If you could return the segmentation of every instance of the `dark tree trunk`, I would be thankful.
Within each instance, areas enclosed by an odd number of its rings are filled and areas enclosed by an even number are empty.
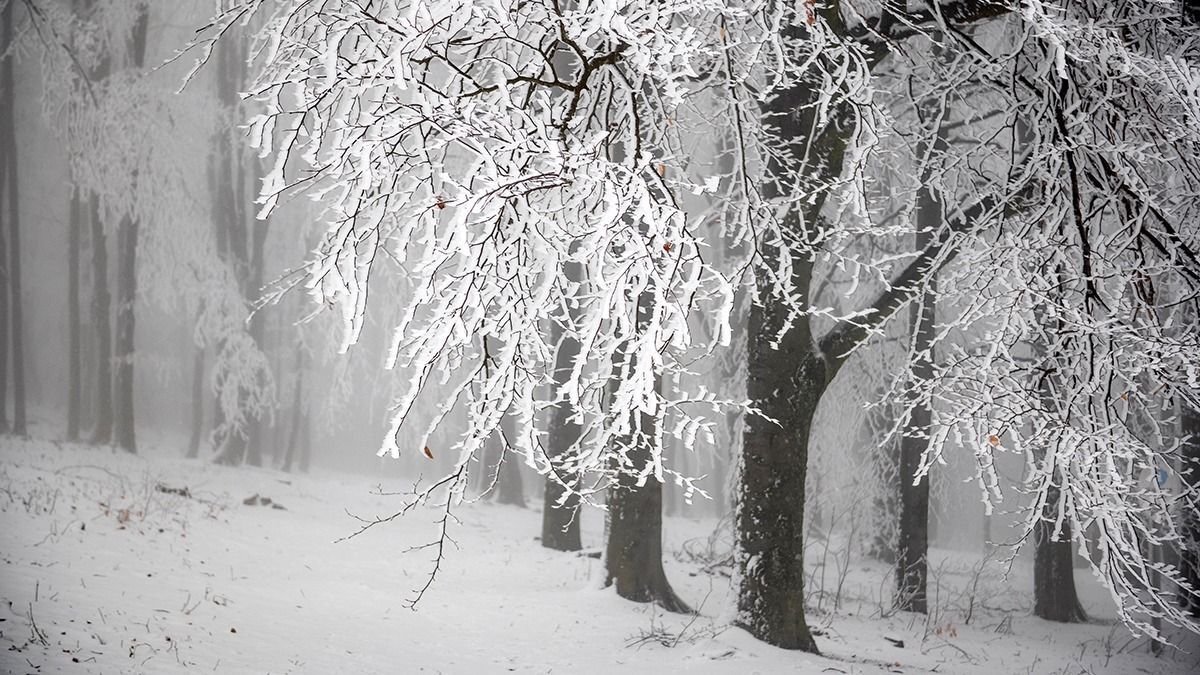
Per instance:
[[[737,622],[758,639],[780,648],[818,651],[806,621],[804,606],[804,509],[809,439],[813,417],[826,383],[826,363],[815,353],[806,319],[801,319],[779,340],[777,350],[768,345],[786,320],[786,311],[778,305],[755,304],[751,307],[748,328],[748,360],[747,397],[767,416],[778,421],[778,425],[754,414],[745,420],[739,511],[737,517],[742,573]]]
[[[71,192],[68,230],[68,330],[69,334],[68,357],[69,382],[68,383],[67,440],[72,442],[79,441],[81,392],[82,386],[81,373],[80,278],[79,270],[80,259],[82,216],[82,205],[79,187],[73,187]]]
[[[103,445],[111,442],[113,423],[112,392],[112,365],[111,298],[109,289],[107,240],[100,215],[98,197],[92,193],[89,197],[89,206],[91,226],[92,261],[93,275],[92,322],[96,332],[96,379],[94,395],[95,405],[95,424],[91,442]]]
[[[205,348],[197,344],[194,348],[191,394],[192,399],[189,443],[186,458],[198,458],[203,434],[204,418],[204,396]]]
[[[0,91],[4,92],[3,128],[6,169],[5,203],[8,211],[8,284],[10,295],[13,415],[12,434],[25,437],[27,430],[24,369],[22,297],[18,170],[16,135],[15,80],[13,73],[13,61],[15,56],[12,52],[14,2],[5,3],[3,14],[3,36],[0,40],[5,56],[0,67]]]
[[[805,619],[803,554],[806,476],[811,427],[818,403],[835,370],[815,345],[808,316],[789,317],[789,311],[767,292],[749,311],[747,345],[747,397],[765,415],[779,422],[779,426],[758,416],[747,417],[743,433],[743,462],[737,519],[742,573],[737,623],[759,639],[780,648],[818,651]],[[854,118],[842,105],[831,111],[833,119],[814,136],[818,83],[803,81],[780,93],[764,107],[763,117],[781,145],[793,146],[795,159],[773,157],[767,169],[780,180],[767,182],[763,193],[769,198],[780,197],[793,188],[791,173],[801,168],[780,163],[812,157],[819,168],[813,179],[817,185],[841,174],[845,148],[853,129],[844,121]],[[826,197],[820,191],[803,212],[788,213],[782,225],[802,242],[819,218]],[[756,269],[756,283],[766,291],[773,282],[766,270],[777,267],[781,251],[765,243],[758,252],[762,259]],[[793,259],[793,291],[808,299],[812,281],[812,262]],[[791,317],[794,323],[772,348],[778,334]],[[793,39],[805,39],[798,29],[787,29]]]
[[[662,484],[651,476],[639,487],[635,477],[622,473],[608,490],[608,536],[605,559],[606,571],[606,585],[614,585],[620,597],[637,602],[655,602],[667,611],[683,613],[690,611],[687,605],[677,596],[666,577],[662,562]],[[628,454],[633,467],[645,466],[652,459],[648,442],[629,438],[633,446]],[[640,432],[645,438],[653,438],[656,419],[639,412]]]
[[[117,368],[115,376],[116,412],[114,431],[117,446],[131,453],[137,452],[134,400],[135,318],[137,295],[137,257],[140,223],[132,214],[127,214],[122,220],[118,233],[118,298],[116,336],[116,350]],[[140,70],[144,63],[148,25],[148,5],[138,5],[138,13],[128,39],[130,63],[134,69]],[[132,179],[135,190],[138,179],[136,168]]]
[[[662,563],[662,483],[653,476],[646,477],[640,486],[637,475],[630,475],[630,471],[639,471],[650,464],[653,458],[651,444],[656,435],[659,420],[650,415],[635,411],[609,411],[614,415],[632,415],[630,435],[615,442],[627,448],[627,463],[610,484],[607,492],[608,532],[605,560],[606,572],[606,586],[615,586],[620,597],[637,602],[653,602],[670,612],[689,612],[689,608],[675,593],[666,576]],[[639,298],[636,320],[639,332],[649,323],[650,315],[648,297]],[[622,372],[627,364],[626,359],[635,359],[634,355],[623,349],[618,356],[615,372]],[[617,469],[619,459],[614,452],[612,468]],[[629,371],[637,367],[636,363],[629,362]],[[660,389],[664,385],[660,378],[657,384]]]
[[[1200,503],[1195,495],[1200,488],[1200,412],[1185,401],[1181,401],[1181,431],[1185,440],[1181,449],[1181,478],[1184,486],[1193,496],[1181,501],[1181,520],[1183,524],[1182,543],[1180,554],[1180,566],[1182,577],[1191,587],[1191,592],[1180,590],[1178,595],[1180,603],[1193,617],[1200,618]]]
[[[1048,495],[1048,507],[1043,516],[1048,519],[1038,523],[1034,531],[1035,546],[1034,579],[1035,600],[1034,615],[1047,620],[1068,623],[1083,622],[1088,619],[1077,597],[1074,578],[1073,547],[1069,525],[1064,523],[1059,538],[1054,538],[1053,505],[1058,501],[1058,488],[1052,488]]]
[[[7,271],[0,271],[0,433],[7,433],[9,429],[8,406],[9,362],[10,347],[9,338],[10,312],[8,277]],[[2,197],[7,183],[8,162],[0,159],[0,225],[4,219],[3,207],[4,201]],[[0,226],[0,265],[7,259],[7,235]],[[5,148],[5,140],[0,135],[0,150]],[[0,124],[3,117],[3,106],[0,106]]]
[[[135,309],[137,294],[136,257],[139,228],[137,220],[127,217],[122,221],[118,235],[118,245],[119,255],[116,340],[115,349],[117,364],[115,376],[115,420],[114,433],[117,446],[131,453],[136,453],[135,413],[134,408]]]
[[[929,492],[930,478],[926,476],[915,482],[928,441],[931,421],[931,411],[926,401],[919,401],[914,407],[900,444],[899,481],[899,514],[897,536],[896,585],[896,605],[900,610],[927,613],[927,563],[929,528]],[[922,302],[913,304],[911,315],[914,337],[915,360],[912,366],[913,377],[925,381],[932,376],[932,354],[927,354],[932,348],[936,310],[936,281],[931,280]],[[916,238],[916,250],[922,250],[931,243],[932,233],[941,222],[941,206],[928,189],[920,189],[918,199],[917,212],[919,229]]]
[[[570,449],[579,439],[583,428],[571,417],[575,412],[567,402],[562,402],[551,411],[546,450],[552,473],[546,476],[545,484],[541,540],[544,547],[561,551],[577,551],[582,549],[579,516],[579,496],[564,488],[579,489],[579,476],[568,456]],[[555,386],[559,385],[567,378],[580,349],[579,343],[575,340],[565,336],[560,326],[553,327],[552,342],[559,345],[555,363]]]

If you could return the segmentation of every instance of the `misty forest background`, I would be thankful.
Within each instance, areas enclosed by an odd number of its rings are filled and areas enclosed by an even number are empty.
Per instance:
[[[429,484],[462,469],[456,443],[471,423],[465,408],[455,408],[427,440],[416,423],[399,430],[399,459],[376,456],[405,383],[382,365],[395,319],[384,301],[365,316],[356,347],[340,354],[346,320],[338,308],[302,287],[277,292],[304,273],[303,264],[328,234],[322,201],[287,197],[262,219],[259,191],[277,158],[250,146],[247,122],[260,104],[243,96],[254,87],[254,26],[233,25],[186,85],[195,55],[173,59],[213,17],[213,1],[0,0],[0,399],[6,481],[61,451],[60,477],[77,461],[105,467],[173,467],[140,489],[185,504],[198,493],[188,476],[219,492],[229,513],[300,486],[314,494],[335,483],[321,507],[323,541],[361,533],[379,536],[406,518],[441,524],[406,541],[415,551],[386,553],[409,561],[396,606],[430,592],[437,617],[439,579],[427,584],[443,558],[480,556],[470,539],[444,551],[447,517],[418,510],[394,522],[335,501],[372,495],[371,509],[385,514]],[[1158,672],[1184,672],[1191,662],[1171,645],[1194,637],[1150,617],[1171,639],[1124,632],[1110,597],[1091,574],[1100,549],[1082,551],[1072,540],[1053,541],[1050,523],[1029,536],[1025,528],[1036,494],[1025,491],[1028,463],[1019,453],[995,456],[1004,503],[990,514],[980,494],[978,456],[966,446],[942,453],[923,481],[913,485],[928,435],[895,433],[896,420],[913,415],[911,402],[888,399],[916,334],[931,334],[939,312],[933,301],[912,305],[836,369],[816,395],[805,471],[801,470],[804,556],[811,569],[803,598],[818,642],[855,667],[888,668],[898,658],[880,651],[866,667],[849,654],[859,627],[838,629],[840,617],[866,616],[888,625],[880,633],[944,641],[973,622],[991,635],[1007,635],[1014,619],[1037,622],[1027,632],[1045,634],[1052,625],[1082,623],[1101,635],[1122,634],[1120,654],[1149,658]],[[616,586],[618,595],[687,617],[706,616],[707,629],[651,623],[630,642],[661,648],[720,639],[736,600],[708,600],[708,594],[738,578],[738,522],[739,464],[747,425],[739,411],[720,411],[709,433],[664,434],[662,462],[674,472],[644,488],[625,474],[594,478],[601,489],[609,478],[634,497],[616,501],[597,488],[584,504],[503,439],[518,439],[517,419],[507,419],[468,463],[464,512],[505,505],[480,520],[520,552],[545,547],[594,566],[582,584]],[[740,296],[732,315],[733,348],[661,380],[662,391],[706,390],[735,401],[747,399],[747,298]],[[532,417],[534,431],[556,448],[580,433],[560,407],[547,406]],[[755,638],[783,647],[815,650],[808,626],[784,636],[766,619],[748,626]],[[5,511],[39,513],[12,483],[3,485]],[[1195,598],[1162,581],[1161,595],[1194,617]],[[982,647],[964,640],[962,668],[988,668]],[[831,276],[817,292],[856,297],[858,285]],[[1195,419],[1182,410],[1163,435],[1183,441]],[[409,415],[419,422],[437,412],[423,399]],[[687,426],[670,411],[658,423],[668,431]],[[1174,549],[1155,561],[1176,565],[1190,553]],[[993,596],[962,590],[984,578]],[[724,647],[694,658],[720,664]],[[893,650],[896,639],[864,638]],[[1172,489],[1184,490],[1179,473],[1171,472]],[[929,426],[929,410],[909,422]],[[555,604],[590,602],[570,594]],[[925,658],[960,658],[949,650]],[[245,661],[250,673],[267,661]]]

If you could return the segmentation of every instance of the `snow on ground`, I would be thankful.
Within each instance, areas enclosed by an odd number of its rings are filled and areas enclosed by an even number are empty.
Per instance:
[[[668,519],[668,574],[684,597],[700,608],[698,616],[678,616],[622,600],[600,587],[600,560],[545,550],[534,539],[541,526],[539,511],[475,503],[458,508],[451,547],[436,581],[414,612],[404,605],[431,572],[430,551],[405,552],[434,538],[438,513],[422,510],[338,544],[357,527],[347,512],[366,517],[390,514],[401,498],[372,494],[379,479],[349,474],[290,475],[267,469],[218,467],[197,461],[126,456],[92,448],[5,439],[0,451],[0,671],[18,673],[318,673],[667,672],[734,673],[1196,673],[1200,644],[1187,643],[1189,653],[1169,650],[1158,659],[1111,620],[1065,627],[1030,617],[1027,571],[1018,567],[1007,581],[991,572],[975,574],[978,557],[938,553],[932,562],[934,590],[944,607],[930,618],[887,611],[887,566],[843,559],[816,540],[810,547],[813,624],[820,632],[821,657],[774,649],[728,625],[733,601],[727,566],[707,555],[715,521]],[[585,546],[600,547],[604,522],[595,511],[584,514]],[[1102,614],[1099,589],[1083,583],[1089,610]],[[268,498],[284,508],[242,502],[253,494]]]

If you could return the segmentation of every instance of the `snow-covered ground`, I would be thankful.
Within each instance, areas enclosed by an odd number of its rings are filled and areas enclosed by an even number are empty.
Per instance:
[[[347,541],[334,543],[357,528],[348,512],[365,517],[390,514],[403,498],[373,494],[379,479],[347,474],[290,475],[267,469],[223,468],[196,461],[126,456],[92,448],[5,439],[0,451],[0,670],[17,673],[412,673],[570,672],[841,673],[1185,673],[1200,670],[1200,645],[1193,639],[1157,658],[1111,619],[1064,627],[1029,616],[1028,571],[1017,565],[1007,580],[972,556],[934,552],[931,593],[942,606],[930,617],[890,613],[885,602],[890,569],[877,563],[845,560],[816,540],[811,545],[813,623],[823,657],[774,649],[729,626],[733,598],[726,565],[708,555],[715,521],[667,520],[668,574],[684,598],[700,609],[697,616],[678,616],[622,600],[600,586],[600,560],[586,556],[551,552],[538,545],[539,511],[477,503],[455,509],[454,540],[436,581],[413,612],[404,605],[432,570],[430,550],[407,551],[434,538],[438,513],[420,510]],[[585,546],[600,547],[603,524],[598,512],[583,515]],[[1081,574],[1082,593],[1092,615],[1104,616],[1103,593]],[[242,502],[255,494],[283,507]]]

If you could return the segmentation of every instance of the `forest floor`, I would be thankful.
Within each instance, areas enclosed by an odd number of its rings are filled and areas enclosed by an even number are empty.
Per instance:
[[[849,560],[818,540],[809,546],[811,613],[822,657],[775,649],[730,626],[734,596],[714,520],[667,519],[667,571],[678,591],[700,611],[694,615],[675,615],[623,600],[602,587],[599,559],[544,550],[534,538],[540,529],[540,511],[480,503],[458,507],[442,569],[414,612],[404,605],[432,570],[431,549],[409,550],[436,538],[438,511],[417,510],[357,537],[335,543],[358,528],[350,513],[367,518],[390,515],[403,498],[377,494],[378,477],[326,472],[295,476],[268,469],[220,467],[194,460],[136,457],[61,443],[0,440],[0,671],[18,673],[490,673],[494,672],[913,673],[1185,673],[1200,670],[1200,645],[1191,637],[1157,656],[1108,617],[1080,625],[1053,625],[1030,616],[1028,570],[1016,565],[1007,576],[970,554],[933,552],[931,591],[939,606],[930,617],[890,611],[885,602],[891,571],[880,563]],[[1081,572],[1084,603],[1096,618],[1105,615],[1102,592]],[[599,548],[604,523],[598,513],[583,517],[585,546]]]

